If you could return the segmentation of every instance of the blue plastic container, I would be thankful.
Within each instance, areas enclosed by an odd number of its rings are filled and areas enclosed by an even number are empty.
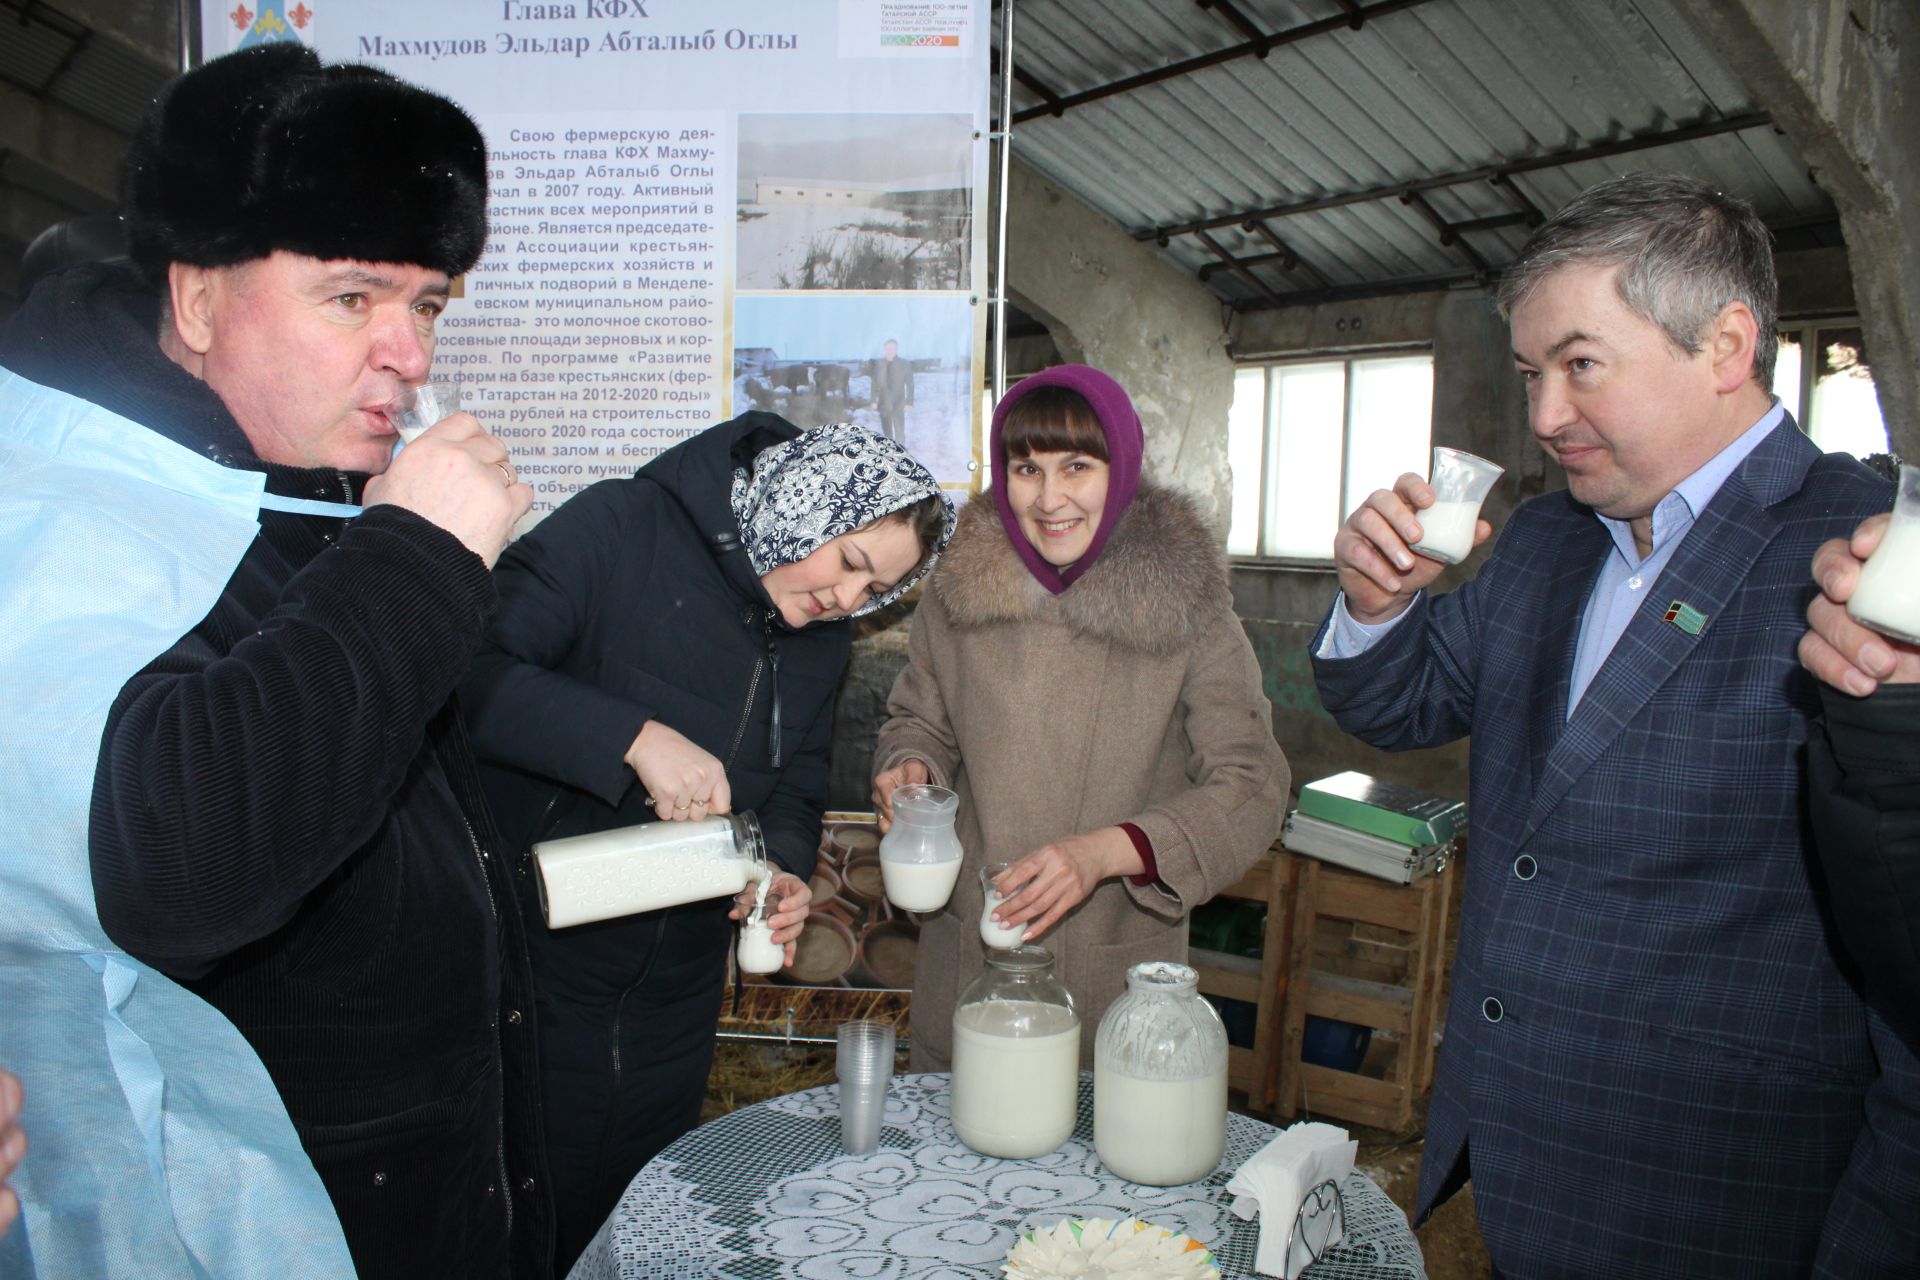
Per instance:
[[[1342,1021],[1308,1015],[1305,1020],[1301,1052],[1302,1061],[1317,1065],[1350,1072],[1358,1070],[1370,1045],[1372,1028]]]

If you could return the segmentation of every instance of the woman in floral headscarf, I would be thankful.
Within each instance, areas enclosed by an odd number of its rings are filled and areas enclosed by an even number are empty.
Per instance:
[[[777,874],[768,896],[774,940],[790,948],[805,917],[825,798],[833,695],[850,649],[848,620],[892,602],[924,576],[952,531],[955,515],[930,474],[895,443],[846,423],[803,432],[774,415],[753,411],[667,450],[630,478],[605,481],[577,494],[506,551],[495,570],[501,607],[462,694],[492,805],[508,847],[657,820],[685,820],[750,809],[756,812]],[[564,1274],[645,1160],[697,1122],[723,990],[729,903],[708,901],[550,933],[524,873],[522,901],[537,994],[545,1127],[559,1224],[558,1273]]]

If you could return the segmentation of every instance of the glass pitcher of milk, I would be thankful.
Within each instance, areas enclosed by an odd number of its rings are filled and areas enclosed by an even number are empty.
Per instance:
[[[1197,972],[1188,965],[1146,961],[1127,970],[1127,991],[1109,1007],[1099,1026],[1095,1044],[1094,1121],[1096,1151],[1104,1166],[1118,1177],[1143,1185],[1169,1186],[1197,1182],[1212,1173],[1223,1154],[1226,1130],[1228,1041],[1224,1024],[1212,1005],[1197,993]]]
[[[892,796],[893,822],[878,848],[886,897],[899,909],[917,912],[935,911],[946,905],[959,874],[964,853],[954,828],[959,798],[952,789],[930,784],[910,784],[897,787]]]
[[[986,952],[986,969],[965,989],[953,1013],[952,1116],[956,1133],[968,1147],[984,1155],[1014,1159],[1030,1158],[1056,1149],[1072,1134],[1077,1114],[1081,1022],[1069,990],[1053,976],[1054,958],[1048,948],[1025,944]]]
[[[748,883],[769,884],[773,875],[756,815],[751,811],[686,822],[659,821],[534,844],[532,851],[536,887],[546,926],[555,929],[739,893]]]
[[[1846,604],[1847,613],[1857,622],[1896,640],[1920,645],[1920,465],[1902,465],[1895,507],[1883,537],[1861,571],[1856,588]]]

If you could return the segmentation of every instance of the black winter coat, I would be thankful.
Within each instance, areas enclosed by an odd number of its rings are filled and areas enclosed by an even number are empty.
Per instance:
[[[495,605],[484,563],[449,533],[405,510],[380,506],[353,521],[262,512],[260,533],[209,616],[124,686],[106,720],[93,797],[89,845],[100,921],[117,944],[197,992],[231,1019],[261,1056],[335,1205],[361,1277],[546,1277],[553,1241],[537,1106],[530,982],[519,918],[452,693]],[[81,267],[41,283],[0,341],[0,359],[26,377],[77,394],[233,467],[266,472],[271,493],[352,502],[364,478],[261,464],[216,393],[165,357],[153,340],[157,301],[128,274]]]
[[[1835,920],[1849,956],[1860,966],[1867,995],[1914,1046],[1920,1047],[1920,685],[1888,683],[1863,700],[1822,686],[1825,731],[1815,731],[1809,743],[1811,802],[1822,865],[1828,881]]]
[[[644,724],[656,717],[725,763],[735,811],[756,811],[773,860],[805,881],[813,870],[824,807],[834,691],[850,650],[850,628],[841,620],[791,629],[780,619],[746,557],[729,499],[732,470],[799,430],[773,414],[754,412],[708,430],[660,455],[631,478],[603,481],[575,495],[507,550],[496,567],[500,610],[462,691],[489,797],[518,862],[542,1020],[542,1066],[550,1159],[561,1221],[560,1266],[585,1244],[641,1164],[696,1122],[712,1049],[731,934],[726,898],[549,933],[535,904],[526,849],[536,841],[655,821],[625,755]]]

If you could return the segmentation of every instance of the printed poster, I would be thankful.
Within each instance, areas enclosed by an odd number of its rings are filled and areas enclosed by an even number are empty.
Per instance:
[[[346,0],[201,0],[203,58],[266,41],[300,40],[329,61],[364,61],[453,98],[478,120],[490,147],[490,239],[440,323],[434,373],[463,383],[463,404],[506,441],[537,498],[529,523],[596,479],[627,475],[666,447],[748,408],[767,408],[803,426],[850,420],[899,439],[951,490],[969,489],[978,452],[985,352],[988,0],[578,0],[568,3]]]

